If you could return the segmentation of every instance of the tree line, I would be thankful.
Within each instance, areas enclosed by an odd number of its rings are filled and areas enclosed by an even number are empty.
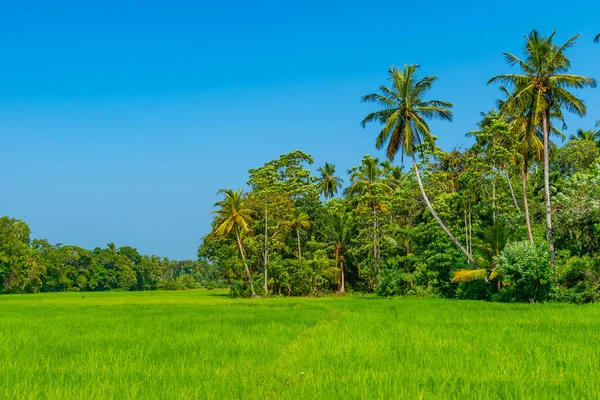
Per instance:
[[[158,289],[179,290],[222,285],[217,272],[205,262],[200,260],[175,261],[155,256],[143,256],[134,248],[126,246],[118,247],[111,242],[107,247],[89,250],[73,245],[51,244],[45,239],[30,239],[30,227],[23,221],[3,216],[0,220],[0,292],[9,293],[21,293],[69,291],[100,291],[116,289],[125,290],[153,290]]]
[[[331,292],[362,291],[388,295],[436,295],[449,297],[509,301],[536,301],[555,300],[579,302],[596,301],[600,295],[600,213],[600,130],[581,129],[565,141],[565,113],[584,116],[588,109],[574,91],[597,86],[594,79],[572,73],[567,51],[576,43],[579,34],[557,44],[554,32],[546,37],[534,30],[526,36],[522,56],[506,52],[507,72],[491,77],[487,84],[498,86],[500,97],[495,108],[482,114],[475,131],[466,133],[475,140],[473,146],[442,152],[428,124],[433,119],[452,122],[452,103],[428,98],[428,93],[438,77],[420,75],[418,64],[390,68],[387,83],[361,99],[378,107],[362,119],[362,125],[378,124],[382,127],[375,139],[376,148],[385,150],[385,161],[367,154],[343,179],[332,164],[325,163],[314,176],[311,172],[312,156],[297,150],[249,171],[248,191],[225,189],[220,191],[211,231],[201,242],[198,258],[215,267],[234,296],[283,295],[314,295]],[[409,162],[410,168],[394,163],[398,158]]]
[[[592,129],[581,129],[566,139],[565,113],[584,116],[588,109],[574,91],[597,86],[595,79],[573,74],[567,52],[576,42],[578,35],[558,44],[553,33],[546,37],[533,30],[525,39],[523,54],[504,53],[508,69],[487,82],[498,87],[500,95],[495,108],[482,113],[476,130],[465,134],[474,140],[473,146],[443,152],[428,124],[432,119],[452,122],[452,103],[427,96],[437,76],[421,76],[418,65],[390,68],[387,83],[361,99],[377,108],[363,118],[362,125],[375,124],[382,126],[374,140],[376,148],[385,150],[385,160],[367,154],[343,176],[328,162],[312,173],[313,157],[297,150],[248,171],[247,190],[220,190],[210,233],[202,239],[197,260],[179,261],[139,254],[135,248],[111,245],[91,250],[31,238],[27,223],[7,217],[0,218],[0,290],[4,292],[179,289],[227,285],[232,296],[317,295],[326,293],[371,292],[381,295],[411,295],[510,301],[598,301],[600,292],[600,122]]]

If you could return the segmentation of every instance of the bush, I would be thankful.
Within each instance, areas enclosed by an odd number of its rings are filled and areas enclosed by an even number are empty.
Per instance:
[[[579,257],[575,256],[568,259],[565,264],[560,266],[560,284],[563,289],[563,299],[579,304],[594,302],[600,300],[599,286],[600,284],[600,259],[587,256]]]
[[[495,258],[497,272],[502,276],[502,281],[503,287],[499,295],[495,297],[500,301],[523,302],[547,301],[554,286],[551,267],[549,260],[549,255],[546,246],[533,244],[528,241],[508,243],[500,255]]]

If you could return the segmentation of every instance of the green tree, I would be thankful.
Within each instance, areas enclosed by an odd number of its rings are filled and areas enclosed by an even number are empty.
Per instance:
[[[372,210],[373,234],[372,232],[373,248],[373,256],[376,266],[376,274],[379,274],[380,255],[379,234],[380,229],[379,218],[379,212],[386,210],[386,206],[381,197],[388,195],[394,191],[390,184],[390,180],[386,176],[378,158],[365,155],[359,167],[350,170],[350,186],[346,188],[344,193],[348,196],[366,200],[369,204]]]
[[[242,242],[242,236],[250,231],[249,226],[254,211],[246,207],[246,202],[242,190],[234,191],[230,189],[219,190],[219,194],[224,194],[224,199],[215,203],[215,207],[219,208],[215,210],[218,220],[218,226],[214,232],[216,236],[225,238],[230,236],[233,232],[238,248],[240,257],[244,265],[250,288],[252,297],[257,297],[254,289],[252,277],[246,259]]]
[[[299,260],[302,261],[302,252],[300,231],[303,229],[309,229],[311,225],[309,216],[307,213],[301,212],[296,211],[290,219],[281,223],[295,231],[297,239],[298,257]]]
[[[392,66],[389,71],[389,77],[393,87],[380,86],[380,93],[372,93],[363,97],[361,101],[379,104],[383,109],[368,114],[362,121],[363,128],[369,122],[378,122],[384,126],[376,139],[376,147],[380,149],[387,145],[386,153],[389,160],[393,161],[398,152],[411,157],[420,190],[429,210],[434,218],[459,249],[463,252],[470,262],[474,261],[472,257],[445,225],[434,210],[424,189],[415,155],[418,148],[423,144],[427,144],[433,150],[435,139],[430,131],[427,120],[436,118],[448,121],[452,121],[451,103],[438,100],[423,100],[426,94],[437,79],[435,76],[427,76],[421,79],[416,79],[417,65],[405,65],[402,71]]]
[[[504,53],[508,64],[512,66],[517,65],[521,70],[521,74],[501,74],[490,79],[489,83],[499,82],[512,88],[513,90],[505,105],[510,109],[514,107],[527,110],[528,123],[527,131],[532,131],[537,127],[541,127],[543,133],[544,153],[544,184],[546,215],[547,235],[551,265],[556,270],[554,246],[552,235],[552,214],[550,194],[549,147],[549,136],[551,131],[552,117],[564,123],[563,108],[580,116],[586,115],[586,108],[582,100],[573,95],[569,90],[575,88],[595,87],[597,82],[593,79],[568,73],[571,63],[564,53],[567,49],[573,46],[579,35],[575,35],[559,46],[553,42],[556,31],[547,37],[542,36],[534,29],[526,38],[525,54],[522,59],[510,53]]]
[[[338,290],[340,294],[344,294],[346,290],[345,287],[345,272],[344,268],[345,256],[345,251],[349,241],[349,235],[352,227],[351,222],[351,216],[347,213],[343,212],[339,212],[333,215],[331,224],[333,236],[333,244],[334,258],[336,263],[335,267],[340,273],[340,277]]]
[[[0,220],[0,283],[4,289],[13,292],[37,292],[42,284],[41,278],[45,268],[36,261],[31,251],[30,244],[30,228],[25,222],[4,216]]]
[[[600,147],[600,130],[592,129],[586,130],[582,129],[578,129],[575,135],[571,135],[569,139],[572,140],[577,140],[586,141],[594,144]]]
[[[330,198],[334,197],[337,192],[341,187],[343,182],[342,178],[335,175],[335,165],[326,162],[324,166],[317,169],[320,174],[320,178],[318,182],[318,186],[321,193],[326,198]]]

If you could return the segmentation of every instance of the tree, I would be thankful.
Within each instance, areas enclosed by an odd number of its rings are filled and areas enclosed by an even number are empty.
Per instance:
[[[296,232],[297,239],[298,253],[298,259],[302,262],[302,253],[301,244],[300,229],[309,229],[311,225],[309,216],[305,213],[301,212],[295,212],[291,219],[283,222],[284,225],[289,227]]]
[[[36,292],[42,284],[41,276],[46,269],[34,259],[30,246],[30,227],[23,221],[3,216],[0,220],[0,283],[3,289],[14,292]]]
[[[369,202],[373,215],[373,232],[372,236],[373,242],[373,258],[376,264],[376,273],[379,274],[380,249],[379,242],[379,212],[386,209],[385,205],[381,200],[381,196],[387,194],[391,193],[393,189],[388,178],[384,174],[384,170],[382,169],[378,158],[367,155],[364,156],[360,166],[349,171],[351,183],[346,189],[344,193],[348,196],[356,197],[361,196]]]
[[[268,295],[268,265],[271,258],[271,253],[278,250],[282,251],[285,246],[282,236],[282,227],[281,222],[290,219],[295,207],[308,212],[320,204],[317,188],[306,164],[311,165],[313,161],[312,156],[297,150],[290,153],[282,155],[277,159],[269,161],[259,168],[249,170],[249,178],[247,182],[251,189],[247,205],[252,209],[260,211],[262,218],[254,221],[252,228],[257,242],[262,241],[262,250],[259,257],[262,258],[264,281],[264,292]]]
[[[384,126],[376,139],[376,146],[379,150],[387,144],[386,152],[388,160],[393,161],[398,152],[411,157],[420,190],[429,210],[434,218],[454,243],[466,256],[469,261],[473,262],[472,257],[445,225],[435,211],[424,190],[415,154],[422,144],[426,144],[433,150],[435,140],[430,131],[427,120],[435,118],[448,121],[452,121],[451,103],[438,100],[424,100],[423,98],[437,79],[435,76],[427,76],[419,80],[416,76],[418,65],[405,65],[402,71],[392,66],[389,71],[389,77],[393,87],[380,86],[380,93],[374,93],[363,96],[362,101],[380,105],[384,109],[368,114],[362,121],[363,128],[369,122],[378,122]]]
[[[219,224],[217,228],[214,232],[216,236],[225,238],[230,236],[233,232],[238,247],[239,255],[244,265],[250,288],[252,297],[257,297],[254,289],[252,277],[247,263],[242,243],[242,236],[246,233],[250,231],[248,224],[252,220],[253,210],[246,207],[245,201],[242,190],[234,191],[230,189],[223,189],[217,193],[225,195],[224,199],[215,203],[215,207],[219,207],[214,212],[218,215]]]
[[[318,171],[321,175],[318,185],[320,191],[326,198],[330,198],[334,197],[338,190],[341,188],[343,180],[339,177],[335,175],[335,165],[326,162],[324,167],[319,167]]]
[[[344,260],[345,250],[348,243],[351,226],[351,220],[350,215],[344,212],[337,212],[332,218],[333,245],[335,262],[336,262],[336,267],[340,272],[339,294],[345,294],[345,281]]]
[[[527,130],[531,131],[540,126],[543,132],[544,184],[546,215],[547,235],[551,265],[557,275],[552,234],[552,214],[550,194],[549,147],[549,137],[553,118],[564,123],[562,110],[565,109],[583,117],[587,111],[584,102],[573,95],[569,90],[575,88],[595,87],[597,82],[593,79],[568,73],[571,63],[564,53],[567,49],[573,46],[579,35],[575,35],[559,46],[553,42],[556,31],[546,38],[533,29],[526,38],[526,43],[524,57],[520,58],[510,53],[504,53],[506,60],[510,66],[518,65],[521,70],[521,74],[503,74],[493,77],[488,83],[500,82],[514,89],[506,103],[507,108],[517,107],[521,109],[526,108],[528,120]]]
[[[585,141],[593,143],[598,146],[600,146],[600,130],[591,129],[587,130],[582,129],[578,129],[575,135],[571,135],[569,139],[572,140],[578,140]]]
[[[598,34],[597,34],[594,40],[595,43],[599,43],[600,41],[600,33]]]

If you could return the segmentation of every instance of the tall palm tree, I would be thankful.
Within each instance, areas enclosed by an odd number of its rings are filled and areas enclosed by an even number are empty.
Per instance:
[[[385,210],[385,204],[380,200],[380,196],[391,193],[393,189],[381,166],[378,158],[367,155],[363,159],[360,166],[349,171],[350,175],[351,185],[345,189],[345,195],[352,196],[366,196],[368,199],[373,212],[373,258],[376,264],[377,276],[379,272],[380,247],[379,246],[379,222],[378,218],[379,212]]]
[[[549,174],[549,137],[552,125],[552,119],[557,119],[564,124],[563,108],[580,116],[585,116],[586,108],[582,100],[573,95],[569,90],[575,88],[595,87],[597,82],[593,79],[568,73],[571,63],[564,53],[568,48],[573,46],[579,35],[575,35],[559,46],[553,42],[556,31],[547,37],[542,36],[534,29],[526,38],[524,57],[520,58],[510,53],[504,53],[506,60],[510,66],[518,65],[521,70],[521,74],[503,74],[493,77],[488,83],[500,82],[514,89],[505,104],[508,109],[515,107],[527,110],[528,124],[527,130],[532,131],[540,126],[543,133],[543,148],[547,236],[552,267],[556,270],[552,232],[552,226]]]
[[[444,224],[433,208],[424,190],[415,154],[419,145],[425,143],[434,148],[434,140],[426,120],[436,118],[448,121],[452,121],[451,103],[437,100],[424,100],[425,95],[437,79],[434,75],[419,79],[415,76],[419,65],[405,65],[402,71],[392,66],[388,72],[392,87],[380,86],[380,93],[369,94],[363,97],[361,101],[375,103],[384,108],[369,114],[362,121],[363,128],[369,122],[378,122],[384,125],[376,140],[376,146],[379,150],[387,144],[387,157],[392,162],[398,152],[411,157],[420,190],[429,210],[434,218],[454,243],[467,257],[469,261],[473,263],[473,258]]]
[[[318,185],[320,191],[326,198],[330,198],[334,197],[337,192],[341,187],[343,182],[342,178],[335,175],[335,165],[326,162],[324,167],[319,167],[318,171],[321,175]]]
[[[530,166],[533,160],[538,161],[542,160],[543,156],[543,135],[538,128],[532,129],[528,129],[529,127],[526,107],[522,107],[514,106],[509,109],[506,105],[506,99],[510,97],[510,92],[501,84],[500,89],[505,97],[505,100],[498,100],[498,106],[502,113],[507,118],[509,125],[509,131],[514,138],[514,142],[516,150],[520,156],[520,159],[514,158],[515,163],[520,164],[523,205],[529,242],[534,243],[529,207],[527,191],[527,184]]]
[[[245,199],[242,190],[234,191],[230,189],[222,189],[217,194],[224,194],[224,199],[215,203],[215,207],[219,208],[213,212],[218,215],[218,226],[214,231],[215,235],[221,237],[228,237],[233,233],[238,246],[239,255],[244,265],[251,291],[252,297],[256,297],[254,289],[252,277],[247,263],[242,243],[242,235],[250,231],[249,224],[252,220],[253,210],[247,208]]]
[[[298,254],[298,258],[301,262],[302,258],[300,231],[302,229],[309,229],[311,225],[310,223],[310,219],[307,213],[301,212],[297,212],[293,214],[291,219],[282,223],[284,225],[289,227],[294,230],[295,230],[297,238]]]
[[[590,142],[600,146],[600,130],[588,129],[590,130],[578,129],[575,135],[571,135],[569,139],[572,140],[578,140]]]

